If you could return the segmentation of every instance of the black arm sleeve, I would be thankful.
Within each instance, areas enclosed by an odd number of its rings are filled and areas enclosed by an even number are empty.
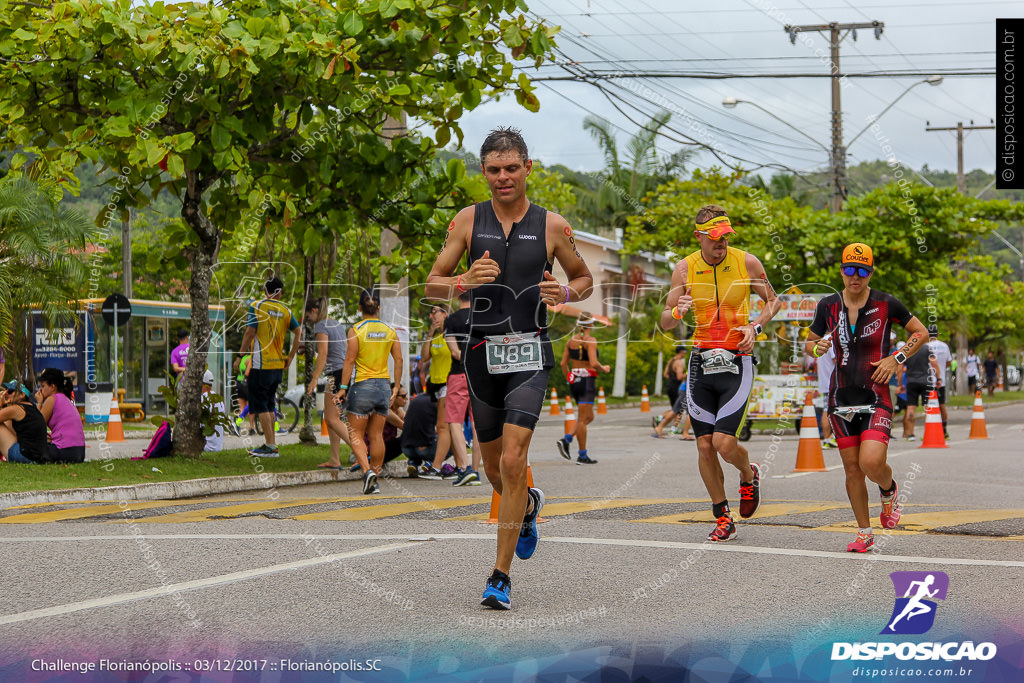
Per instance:
[[[827,321],[828,301],[828,296],[824,299],[820,300],[816,306],[815,315],[810,327],[810,332],[817,334],[820,337],[824,337],[828,329]]]

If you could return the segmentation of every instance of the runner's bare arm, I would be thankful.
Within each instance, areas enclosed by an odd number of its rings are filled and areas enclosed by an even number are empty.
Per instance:
[[[929,338],[927,330],[923,323],[915,316],[908,321],[904,329],[910,334],[907,343],[898,350],[908,358],[927,345],[921,342]],[[870,364],[876,369],[872,375],[872,380],[877,383],[887,383],[896,372],[900,364],[895,360],[895,352]]]
[[[489,252],[485,252],[482,258],[476,260],[466,273],[455,274],[464,253],[468,253],[475,212],[475,208],[471,206],[461,210],[449,225],[444,243],[427,278],[425,293],[426,298],[435,302],[445,302],[456,297],[460,292],[459,287],[468,290],[493,281],[500,272],[497,262],[489,258]]]
[[[461,360],[461,350],[458,344],[457,338],[453,336],[446,336],[445,341],[453,358],[456,360]]]
[[[569,375],[569,345],[567,342],[564,348],[562,357],[560,365],[564,375]]]
[[[660,319],[660,324],[663,330],[669,330],[678,326],[681,320],[692,304],[691,290],[686,286],[688,271],[685,258],[675,266],[672,274],[670,288]],[[679,318],[673,316],[673,310],[678,310]]]
[[[342,373],[342,383],[345,387],[349,386],[352,378],[355,362],[359,348],[359,343],[354,326],[349,328],[347,336],[346,355]],[[335,402],[339,403],[347,392],[347,388],[343,389],[339,388],[334,397]]]
[[[391,400],[392,404],[402,387],[401,380],[403,376],[403,361],[401,344],[400,340],[395,339],[391,348],[391,354],[393,361],[395,376],[394,385],[392,389]]]
[[[610,366],[603,365],[599,362],[598,355],[598,347],[596,339],[589,339],[584,342],[588,352],[588,355],[591,368],[597,371],[606,373],[610,371]]]
[[[548,211],[546,226],[546,236],[549,260],[557,261],[562,267],[569,279],[567,283],[559,283],[550,272],[546,272],[543,281],[539,283],[541,300],[551,306],[585,299],[590,296],[593,286],[593,276],[578,250],[573,230],[562,216]]]

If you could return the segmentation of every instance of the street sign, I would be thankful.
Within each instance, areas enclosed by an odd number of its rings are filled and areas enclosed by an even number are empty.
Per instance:
[[[123,295],[115,292],[105,299],[102,305],[102,315],[105,321],[110,325],[122,326],[127,323],[132,314],[132,309],[130,301]]]

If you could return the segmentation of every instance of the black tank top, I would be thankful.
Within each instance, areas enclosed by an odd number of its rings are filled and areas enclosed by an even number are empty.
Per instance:
[[[547,306],[540,301],[539,283],[544,279],[544,272],[551,270],[552,265],[547,256],[546,233],[546,209],[532,203],[522,220],[513,224],[507,238],[489,200],[475,205],[474,222],[468,258],[470,266],[487,251],[498,264],[501,272],[494,282],[471,290],[470,327],[472,336],[479,339],[492,335],[537,332],[541,333],[545,367],[554,367],[553,349],[547,337]]]
[[[583,340],[580,340],[581,345],[575,349],[570,346],[568,349],[569,353],[569,357],[571,360],[589,362],[589,354]]]
[[[547,330],[547,308],[540,301],[538,284],[544,279],[544,272],[551,269],[551,263],[547,259],[546,231],[546,210],[532,203],[523,219],[513,225],[507,239],[489,200],[476,205],[473,230],[470,243],[469,258],[470,266],[488,250],[502,271],[494,282],[471,290],[472,298],[470,325],[475,336]]]
[[[17,436],[22,455],[36,462],[43,462],[47,460],[47,424],[41,412],[32,404],[28,402],[23,402],[18,404],[25,412],[25,417],[20,421],[12,420],[12,426]]]

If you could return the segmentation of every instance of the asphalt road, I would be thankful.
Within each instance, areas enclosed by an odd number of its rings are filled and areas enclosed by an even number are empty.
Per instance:
[[[45,505],[0,511],[0,545],[4,569],[0,623],[0,680],[20,680],[35,660],[88,662],[174,659],[187,675],[215,680],[389,680],[563,679],[599,665],[633,679],[638,661],[650,670],[746,671],[757,678],[787,680],[817,675],[849,681],[854,663],[826,661],[833,641],[875,640],[893,610],[894,590],[888,574],[897,571],[946,572],[951,584],[927,639],[980,641],[1018,636],[1000,652],[1019,661],[1024,563],[1023,407],[987,408],[989,441],[967,441],[970,412],[951,412],[949,449],[924,449],[897,440],[890,445],[889,462],[908,499],[901,525],[876,552],[860,556],[843,552],[854,531],[837,451],[824,451],[829,472],[793,475],[797,437],[757,433],[747,445],[753,460],[765,464],[761,509],[728,545],[703,542],[713,525],[692,442],[649,439],[649,414],[618,410],[592,424],[590,452],[600,464],[579,467],[558,457],[553,442],[563,433],[560,418],[543,417],[530,450],[533,476],[548,498],[535,557],[512,564],[512,612],[493,612],[478,604],[494,555],[494,526],[485,525],[491,489],[400,477],[382,481],[382,496],[363,497],[355,481],[178,501]],[[297,671],[316,662],[345,670],[329,675]],[[257,660],[258,673],[230,674],[215,669],[254,666],[233,659]],[[726,489],[734,493],[739,477],[726,465]],[[378,671],[351,672],[359,664]]]

